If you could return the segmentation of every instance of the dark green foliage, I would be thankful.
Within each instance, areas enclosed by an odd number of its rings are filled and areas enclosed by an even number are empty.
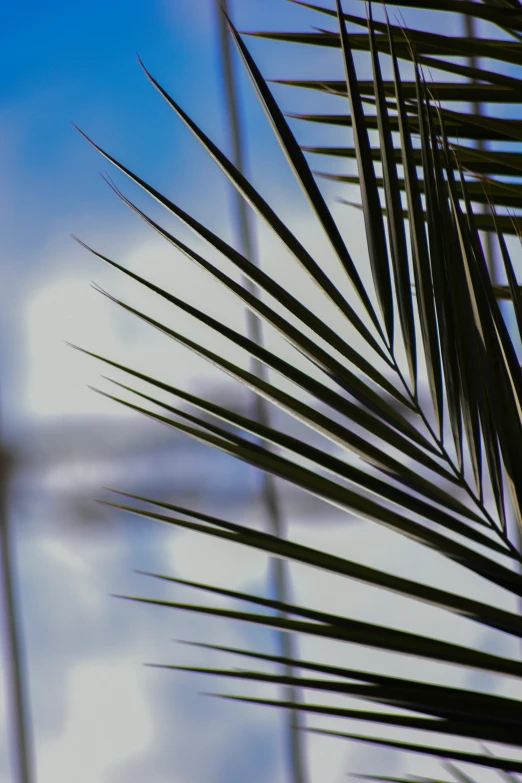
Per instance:
[[[522,120],[475,116],[440,105],[453,101],[505,102],[520,107],[522,81],[512,76],[444,61],[455,54],[498,60],[497,64],[521,65],[522,6],[515,0],[482,3],[402,0],[398,6],[470,13],[513,34],[510,41],[452,38],[378,22],[344,13],[338,0],[336,12],[305,4],[336,25],[336,31],[256,34],[281,41],[338,48],[346,78],[335,81],[281,82],[348,96],[350,114],[299,116],[299,120],[351,127],[355,144],[340,149],[318,146],[305,151],[356,159],[357,175],[322,175],[359,186],[375,292],[367,291],[299,144],[241,36],[230,26],[245,66],[281,146],[364,311],[362,317],[266,201],[147,71],[150,81],[217,162],[232,183],[331,302],[357,331],[365,350],[353,347],[299,300],[299,292],[284,289],[242,255],[98,146],[98,151],[273,298],[279,310],[256,297],[145,214],[114,187],[116,193],[156,232],[212,275],[311,362],[335,388],[100,254],[95,255],[200,321],[314,398],[322,407],[307,404],[114,297],[114,302],[217,366],[339,447],[360,457],[373,471],[351,466],[338,456],[118,363],[114,357],[95,357],[151,386],[150,395],[136,390],[137,404],[115,400],[289,482],[327,502],[415,541],[422,559],[424,546],[513,596],[522,596],[521,555],[517,542],[522,526],[522,383],[517,355],[497,300],[511,299],[522,336],[522,307],[515,259],[511,258],[504,235],[518,232],[517,219],[497,211],[505,206],[522,210],[522,182],[503,182],[501,174],[522,174],[522,152],[469,148],[464,141],[522,141]],[[335,732],[339,736],[491,768],[508,773],[522,771],[522,763],[508,755],[522,748],[522,703],[519,699],[302,661],[290,661],[245,650],[225,649],[228,653],[290,665],[303,676],[289,678],[274,674],[193,668],[188,670],[347,695],[388,707],[386,711],[358,710],[262,699],[246,699],[261,704],[441,734],[437,748],[415,743]],[[442,570],[439,589],[239,525],[150,499],[128,496],[140,506],[114,502],[115,507],[162,522],[240,544],[436,606],[503,634],[522,638],[522,620],[517,613],[445,590]],[[521,679],[522,662],[419,634],[201,584],[182,584],[283,613],[279,615],[132,598],[172,609],[187,610],[389,651]],[[507,275],[507,287],[492,280],[479,230],[490,230]],[[473,754],[447,748],[446,737],[464,737],[505,746],[498,758],[481,745]],[[478,80],[476,84],[425,81],[426,66]],[[373,80],[358,81],[353,54],[354,49],[369,51]],[[419,366],[426,367],[431,405],[419,398]],[[414,60],[413,80],[401,78],[399,59]],[[379,147],[371,149],[368,130],[378,131]],[[156,399],[155,389],[171,395],[172,405]],[[446,767],[460,782],[469,781],[456,767]],[[364,31],[349,34],[346,23],[358,25]],[[313,679],[314,670],[338,679]],[[398,346],[403,347],[407,372],[403,369]],[[486,213],[477,214],[477,205],[489,205]],[[151,575],[179,584],[168,575]],[[382,163],[378,177],[373,162]],[[383,65],[392,76],[384,80]],[[389,376],[377,368],[385,363]]]

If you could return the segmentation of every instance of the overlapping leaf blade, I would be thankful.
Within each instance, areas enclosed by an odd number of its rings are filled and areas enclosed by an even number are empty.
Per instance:
[[[390,34],[389,41],[391,55],[401,143],[410,227],[410,237],[419,316],[429,383],[436,421],[440,436],[442,436],[443,398],[440,350],[437,333],[435,308],[432,293],[432,283],[428,247],[424,224],[422,206],[411,134],[406,113],[398,62],[395,51],[395,45]],[[418,157],[422,164],[422,149]]]
[[[500,675],[512,677],[521,677],[522,664],[518,661],[491,654],[473,650],[459,645],[370,623],[352,620],[347,618],[338,618],[338,624],[293,620],[286,616],[265,614],[241,611],[230,609],[130,596],[118,595],[123,599],[167,608],[194,612],[216,617],[227,618],[258,625],[348,643],[370,646],[375,648],[491,672]],[[248,600],[254,603],[262,602],[262,604],[283,611],[288,615],[308,617],[310,611],[290,604],[249,596]],[[519,734],[518,738],[507,743],[515,745],[521,741]]]
[[[442,101],[478,101],[484,104],[506,103],[519,104],[522,97],[522,80],[515,75],[511,67],[508,72],[507,63],[520,65],[520,41],[522,37],[520,26],[520,5],[509,7],[491,3],[426,3],[410,1],[405,3],[395,2],[390,5],[467,14],[491,23],[512,36],[511,40],[500,38],[479,39],[453,35],[443,35],[419,29],[409,29],[407,42],[400,24],[391,24],[389,28],[397,57],[410,60],[409,46],[414,45],[419,65],[456,75],[462,79],[445,82],[439,76],[432,80],[432,94]],[[500,139],[509,142],[521,137],[516,121],[453,111],[454,131],[460,139],[480,138],[487,143]],[[492,155],[490,151],[481,150],[487,157],[474,154],[470,146],[460,152],[466,159],[463,163],[476,173],[505,174],[510,170],[521,172],[521,153],[498,150]],[[315,46],[340,47],[341,43],[337,32],[316,28],[314,32],[298,33],[288,32],[252,33],[269,39]],[[278,78],[279,83],[307,87],[342,95],[346,91],[340,79],[290,80]],[[386,23],[374,22],[375,47],[382,53],[390,53]],[[370,37],[366,32],[349,34],[351,49],[370,51]],[[335,18],[336,10],[311,3],[295,3],[316,12],[319,18]],[[366,27],[366,18],[355,6],[352,13],[344,13],[345,20],[357,27]],[[414,81],[403,82],[403,93],[411,111],[415,112]],[[359,88],[362,95],[367,97],[375,94],[373,81],[360,81]],[[383,87],[388,96],[393,95],[393,84],[389,82]],[[471,58],[468,63],[455,62],[454,55]],[[485,60],[495,61],[500,68],[484,67]],[[489,219],[482,228],[493,231],[494,227]],[[451,136],[452,129],[449,121],[446,127]],[[447,103],[444,110],[449,113]]]
[[[517,356],[496,298],[510,295],[520,324],[520,290],[504,237],[510,215],[475,215],[471,201],[521,207],[520,183],[466,181],[463,169],[495,175],[522,173],[522,156],[518,151],[478,150],[447,141],[451,138],[520,140],[520,121],[472,118],[434,103],[466,99],[521,103],[520,81],[513,76],[447,62],[447,71],[485,81],[478,85],[432,82],[428,92],[417,67],[446,65],[431,55],[471,55],[521,65],[519,43],[452,38],[385,24],[344,14],[338,0],[335,11],[316,9],[337,16],[341,33],[270,34],[265,37],[342,48],[347,81],[299,84],[350,96],[351,116],[343,119],[305,115],[306,119],[353,126],[356,148],[317,147],[313,150],[357,159],[358,173],[343,180],[360,185],[375,288],[385,329],[381,327],[368,295],[299,146],[247,48],[233,27],[232,33],[270,122],[323,228],[377,332],[376,338],[332,285],[317,262],[245,178],[148,73],[151,80],[240,191],[398,379],[397,387],[309,308],[184,211],[98,147],[111,162],[251,278],[284,309],[326,343],[326,350],[286,318],[156,223],[114,187],[117,194],[164,239],[205,270],[269,324],[342,390],[336,391],[193,306],[101,254],[96,255],[175,306],[199,320],[320,400],[327,412],[319,411],[117,298],[112,301],[206,359],[340,447],[379,469],[376,476],[323,449],[91,352],[95,357],[153,387],[151,395],[117,381],[117,385],[152,408],[107,394],[129,408],[284,479],[338,507],[388,527],[453,561],[511,596],[522,596],[522,578],[515,568],[522,558],[511,538],[512,517],[522,519],[522,384]],[[481,692],[310,662],[290,661],[294,670],[302,668],[342,679],[329,680],[202,667],[170,668],[342,694],[387,708],[379,711],[226,696],[269,706],[479,740],[501,742],[509,749],[522,747],[522,702]],[[153,573],[160,579],[263,607],[262,613],[132,597],[136,601],[394,652],[521,679],[520,662],[476,649],[307,607]],[[111,503],[120,510],[306,564],[459,615],[499,632],[521,636],[521,618],[514,612],[289,541],[170,504],[128,494],[139,506]],[[473,764],[510,773],[522,770],[520,761],[440,747],[316,729],[342,737]],[[522,25],[519,4],[461,2],[460,9],[515,33]],[[478,231],[484,227],[496,230],[509,286],[492,285]],[[422,406],[415,385],[418,354],[426,363],[436,426]],[[401,333],[412,377],[413,391],[405,383],[394,355],[394,331]],[[358,81],[351,49],[368,50],[372,61],[373,81]],[[405,193],[415,286],[411,285],[400,194]],[[398,57],[409,59],[415,48],[415,80],[405,83],[398,69]],[[288,659],[207,644],[211,648],[280,663]],[[383,80],[379,55],[392,55],[393,81]],[[448,452],[444,409],[448,412],[456,458]],[[367,128],[378,130],[380,149],[370,149]],[[400,5],[435,9],[431,0],[408,0]],[[379,189],[384,188],[388,236],[383,228]],[[182,400],[183,408],[155,397],[156,390]],[[344,21],[362,25],[368,33],[348,34]],[[386,444],[411,461],[409,465],[386,452]],[[422,341],[415,341],[414,313],[420,321]],[[504,500],[504,472],[510,492],[509,508]],[[377,109],[373,118],[362,109],[368,101]],[[487,473],[493,493],[491,501],[483,485]],[[374,161],[382,162],[382,178],[375,176]],[[394,148],[393,132],[400,133],[400,149]],[[409,711],[409,715],[387,712],[391,707]],[[495,504],[498,523],[489,511],[488,503]],[[473,467],[474,482],[469,482],[467,462]],[[449,766],[460,783],[466,776]],[[168,514],[142,507],[152,503]],[[443,0],[436,7],[457,10]],[[400,318],[394,324],[394,297]],[[276,454],[260,443],[276,446]]]
[[[405,8],[409,7],[418,9],[442,11],[470,15],[503,27],[522,30],[522,6],[515,0],[515,10],[501,7],[489,8],[479,3],[469,2],[469,0],[460,0],[458,8],[451,0],[404,0],[393,0],[386,5],[392,6],[397,5]],[[321,13],[332,16],[334,12],[327,8],[299,0],[289,0],[296,5],[315,10]],[[345,14],[346,21],[352,21],[358,18],[351,15]],[[374,30],[383,32],[383,25],[376,25]]]
[[[340,0],[336,0],[337,11],[344,64],[346,89],[350,102],[354,142],[358,168],[361,173],[361,194],[368,246],[369,257],[374,283],[390,346],[393,346],[393,303],[390,272],[386,241],[380,207],[380,201],[370,147],[370,143],[365,121],[364,112],[360,92],[360,84],[358,80],[341,7]]]

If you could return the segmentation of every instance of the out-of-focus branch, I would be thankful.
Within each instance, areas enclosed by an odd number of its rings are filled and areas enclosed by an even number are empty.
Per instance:
[[[236,167],[244,173],[245,167],[245,157],[239,109],[237,82],[232,55],[230,35],[224,11],[230,16],[230,8],[226,0],[217,0],[217,11],[220,36],[222,62],[227,104],[227,112],[232,145],[232,158]],[[306,772],[304,757],[304,733],[300,731],[302,719],[298,710],[289,710],[288,739],[292,783],[306,783]],[[270,533],[279,537],[284,536],[284,522],[281,507],[273,477],[267,473],[261,473],[262,487],[261,491]],[[257,263],[253,234],[246,203],[238,193],[234,190],[233,215],[241,251],[251,262]],[[287,562],[273,557],[270,562],[276,599],[283,602],[290,602],[290,588]],[[260,346],[263,342],[263,333],[261,321],[255,313],[246,309],[246,327],[248,337]],[[297,655],[295,638],[289,633],[278,633],[282,657],[295,660]],[[255,420],[268,427],[270,418],[267,402],[258,395],[254,395]],[[291,685],[285,689],[285,700],[295,704],[299,698],[299,692]],[[253,359],[253,372],[260,378],[266,379],[266,367],[261,363]],[[242,282],[246,289],[255,296],[259,295],[256,285],[245,277]],[[292,666],[285,666],[285,676],[295,676]]]
[[[13,780],[19,783],[35,783],[32,758],[30,719],[27,679],[25,675],[24,656],[21,625],[21,617],[16,594],[16,577],[14,544],[9,525],[8,501],[10,458],[0,441],[0,566],[4,607],[6,649],[5,650],[6,664],[4,668],[8,701],[8,724],[11,728],[10,744],[13,750]]]
[[[495,281],[495,262],[493,249],[492,236],[490,231],[485,231],[485,244],[486,258],[493,284]],[[464,15],[464,19],[465,35],[469,38],[473,38],[477,37],[476,24],[476,19],[468,15]],[[472,114],[480,117],[483,113],[483,104],[474,100],[471,105]],[[476,68],[479,66],[476,56],[470,56],[467,59],[469,67]],[[486,145],[483,139],[477,139],[477,149],[482,150],[486,150]],[[485,204],[482,211],[488,211],[489,207]],[[472,78],[471,83],[476,83],[476,80]]]

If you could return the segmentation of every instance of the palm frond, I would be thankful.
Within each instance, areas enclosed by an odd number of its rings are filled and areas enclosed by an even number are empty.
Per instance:
[[[413,30],[345,14],[338,0],[335,12],[298,2],[336,20],[337,32],[257,34],[266,37],[338,48],[345,80],[292,83],[349,97],[350,115],[302,115],[301,120],[353,128],[354,146],[301,148],[240,34],[231,25],[232,35],[274,131],[347,280],[342,292],[256,189],[147,70],[147,77],[243,196],[358,336],[358,348],[328,323],[327,314],[301,302],[298,293],[284,287],[97,144],[89,142],[120,171],[258,286],[264,297],[255,295],[146,214],[109,181],[116,195],[159,236],[201,268],[284,338],[292,352],[288,358],[261,346],[219,320],[86,245],[90,252],[167,303],[209,327],[217,337],[274,371],[274,381],[259,377],[129,303],[98,289],[114,303],[214,365],[322,437],[319,445],[255,420],[85,348],[80,350],[147,387],[112,380],[122,396],[99,390],[125,407],[282,479],[342,510],[384,527],[415,543],[420,559],[428,548],[440,562],[440,587],[374,567],[170,503],[121,492],[125,500],[103,501],[115,509],[255,550],[395,594],[415,605],[427,605],[503,638],[522,638],[522,618],[497,599],[500,594],[513,604],[522,594],[521,555],[516,540],[517,525],[522,530],[522,384],[519,359],[498,300],[509,298],[522,336],[522,305],[516,263],[504,235],[518,231],[516,216],[497,214],[497,207],[522,208],[522,183],[507,183],[494,177],[522,171],[522,152],[473,149],[453,139],[521,141],[520,120],[471,117],[441,104],[454,100],[520,103],[520,80],[471,69],[486,84],[430,83],[421,67],[446,64],[431,56],[472,55],[522,65],[519,42],[454,38]],[[212,645],[201,647],[290,667],[293,674],[154,663],[162,668],[346,696],[364,702],[363,709],[223,694],[227,698],[328,718],[367,722],[398,731],[396,739],[312,728],[316,732],[511,773],[522,771],[522,702],[519,698],[432,682],[427,672],[417,679]],[[437,638],[401,628],[401,613],[388,626],[354,619],[343,614],[155,573],[151,577],[228,599],[235,608],[126,596],[130,600],[403,655],[410,659],[479,671],[519,683],[522,663],[514,658]],[[356,160],[356,175],[326,175],[360,188],[373,285],[366,287],[302,150]],[[463,11],[517,34],[522,30],[522,9],[518,3],[409,2],[404,7]],[[447,588],[443,573],[449,563],[487,588],[487,602]],[[507,286],[492,281],[479,233],[491,230],[506,272]],[[502,756],[448,748],[445,742],[457,738],[503,745]],[[370,52],[372,81],[358,81],[353,50]],[[402,79],[398,58],[413,60],[413,79]],[[408,738],[427,730],[438,736],[434,746]],[[445,765],[458,783],[471,783],[458,767]],[[382,55],[391,57],[392,80],[382,76]],[[371,149],[368,130],[377,130],[380,147]],[[491,204],[490,214],[478,215],[473,203]],[[349,34],[346,23],[364,26],[365,33]],[[278,379],[293,383],[293,392],[281,390]],[[363,111],[368,99],[374,103],[375,116]],[[351,305],[350,296],[358,298],[359,312]],[[420,394],[426,384],[430,399]]]
[[[450,2],[438,3],[395,0],[391,6],[462,14],[486,22],[511,36],[511,40],[440,34],[372,20],[373,39],[367,31],[348,34],[346,41],[353,50],[368,51],[372,50],[391,55],[392,42],[396,57],[410,62],[413,50],[416,62],[430,73],[432,68],[439,73],[429,79],[429,88],[432,99],[441,102],[446,132],[453,140],[460,164],[473,175],[488,175],[496,186],[502,182],[498,177],[508,176],[520,178],[522,169],[521,152],[502,148],[521,138],[520,121],[497,116],[498,112],[494,107],[499,104],[517,106],[522,98],[522,80],[513,75],[513,66],[521,65],[520,50],[522,9],[519,4],[458,2],[458,6]],[[338,31],[316,27],[313,32],[255,32],[250,35],[277,41],[319,47],[340,48],[342,44]],[[343,96],[347,92],[346,81],[340,77],[336,80],[320,78],[305,80],[279,78],[272,81],[278,84],[315,90],[332,95]],[[402,92],[413,130],[419,134],[415,80],[401,81]],[[323,124],[353,126],[353,116],[337,115],[290,115],[294,118]],[[304,152],[356,159],[356,146],[342,147],[303,146]],[[358,80],[363,102],[370,106],[376,107],[377,82],[373,79]],[[316,12],[319,19],[336,19],[336,10],[297,0],[291,0],[294,4]],[[480,104],[488,109],[479,113],[456,111],[450,107],[454,102]],[[344,21],[356,27],[367,27],[366,17],[355,13],[342,13]],[[390,108],[397,109],[393,101],[394,81],[383,81],[381,89]],[[495,227],[488,211],[480,215],[480,229],[493,232]],[[496,62],[497,67],[511,66],[509,74],[477,65],[479,59]],[[479,188],[469,192],[471,198],[485,204],[483,191]],[[377,115],[366,113],[368,128],[377,128]],[[372,150],[373,159],[381,162],[381,146]],[[391,128],[398,133],[398,118],[390,116]],[[469,58],[467,64],[454,62],[454,55]],[[511,233],[519,231],[506,221],[505,231]],[[479,141],[480,149],[462,143]],[[440,73],[451,74],[451,79],[445,82]],[[396,151],[397,162],[401,163],[401,152]],[[518,207],[521,203],[515,199],[510,206]],[[494,150],[488,149],[494,141],[497,145]],[[421,153],[414,151],[417,162]]]

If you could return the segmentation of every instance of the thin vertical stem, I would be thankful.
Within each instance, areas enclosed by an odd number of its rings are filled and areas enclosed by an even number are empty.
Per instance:
[[[224,12],[231,14],[226,0],[217,0],[222,62],[227,104],[227,113],[231,134],[233,163],[244,173],[245,167],[245,154],[241,129],[237,84],[232,55],[230,36]],[[293,783],[305,783],[306,779],[304,756],[304,734],[301,730],[301,712],[290,708],[287,727],[289,758]],[[242,252],[252,263],[257,263],[254,238],[246,201],[234,190],[234,220]],[[285,533],[281,506],[274,480],[270,474],[262,473],[262,497],[271,533],[282,538]],[[271,575],[277,600],[288,603],[290,596],[290,583],[287,563],[280,558],[270,558]],[[246,328],[248,337],[260,346],[263,342],[262,323],[256,314],[246,309]],[[290,660],[296,660],[297,654],[295,637],[288,633],[283,632],[277,634],[281,655]],[[254,418],[266,427],[270,424],[270,417],[266,399],[254,394]],[[293,704],[299,702],[299,692],[294,686],[284,688],[284,699]],[[254,373],[261,379],[266,379],[267,373],[266,366],[254,359],[252,365]],[[253,296],[259,296],[258,288],[250,279],[243,278],[242,284]],[[283,668],[286,676],[295,676],[293,667],[287,663]]]
[[[34,779],[30,741],[29,705],[26,685],[27,679],[24,675],[24,662],[20,615],[17,605],[15,585],[16,581],[14,548],[9,526],[8,503],[8,487],[9,471],[8,456],[0,444],[0,566],[4,607],[7,664],[5,668],[6,689],[8,701],[9,724],[12,732],[11,743],[13,754],[14,780],[20,783],[33,783]]]
[[[492,281],[494,282],[495,270],[495,262],[493,249],[492,236],[491,231],[485,231],[485,251],[486,259]],[[476,38],[476,22],[475,18],[469,15],[464,15],[464,21],[465,33],[468,38]],[[472,115],[479,116],[483,115],[483,107],[481,102],[475,101],[471,104]],[[467,57],[468,65],[473,68],[476,68],[478,64],[477,58],[473,55]],[[477,139],[477,149],[481,151],[485,150],[486,146],[483,139]],[[488,212],[489,207],[485,205],[481,212]],[[471,83],[476,83],[476,79],[471,79]]]

